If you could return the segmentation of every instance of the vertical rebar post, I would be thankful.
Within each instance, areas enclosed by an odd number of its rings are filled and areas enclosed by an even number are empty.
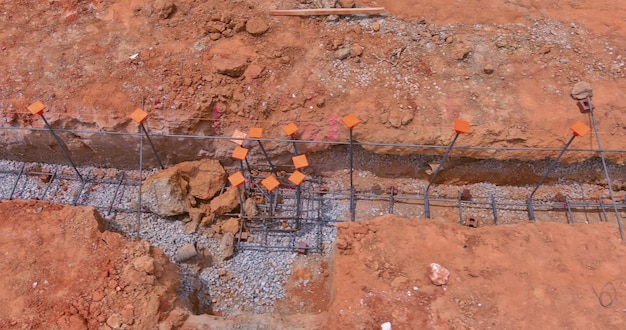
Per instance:
[[[573,224],[575,223],[575,221],[573,213],[571,209],[571,204],[570,206],[569,200],[566,195],[565,200],[565,207],[566,207],[569,220],[568,223]]]
[[[42,200],[45,200],[45,195],[46,197],[47,192],[55,179],[56,178],[57,170],[55,169],[53,173],[51,175],[49,179],[49,180],[40,196],[41,201]]]
[[[61,140],[54,131],[48,122],[43,114],[40,114],[40,115],[44,122],[47,128],[48,129],[65,156],[76,173],[82,184],[85,182],[83,177],[78,170],[70,155],[68,150],[65,147],[65,146]]]
[[[19,173],[14,184],[13,185],[9,196],[9,200],[13,200],[14,198],[14,194],[15,192],[20,179],[24,171],[25,167],[25,163],[23,163]]]
[[[296,217],[298,222],[300,221],[301,213],[301,187],[302,186],[298,185],[296,187]]]
[[[349,114],[340,119],[349,130],[349,155],[350,177],[350,218],[353,223],[356,218],[356,206],[355,193],[353,179],[353,128],[362,122],[359,118],[353,114]]]
[[[494,223],[495,225],[499,225],[499,221],[497,213],[497,207],[495,199],[493,193],[492,193],[490,197],[492,209],[492,211],[494,219]]]
[[[277,176],[277,172],[272,162],[263,145],[261,141],[259,140],[257,140],[258,143],[260,148],[270,167],[272,173],[276,176]],[[295,146],[294,149],[295,151]]]
[[[110,216],[116,199],[120,188],[123,183],[125,172],[121,172],[117,175],[119,176],[119,180],[110,203],[107,213],[107,216]]]
[[[582,186],[580,186],[581,190],[582,199],[583,203],[583,209],[585,217],[585,220],[588,225],[589,222],[589,217],[587,211],[587,201],[585,195],[584,190]]]
[[[143,120],[139,123],[141,127],[141,128],[145,135],[158,162],[161,169],[164,169],[164,167],[156,149],[149,135],[147,130],[143,124]],[[142,98],[141,109],[143,112],[145,103],[145,98],[143,97]]]
[[[296,141],[295,143],[295,138],[293,137],[291,137],[292,142],[294,151],[294,155],[297,155],[295,156],[299,155],[297,148]]]
[[[572,135],[572,136],[560,152],[556,159],[552,162],[550,166],[532,192],[527,198],[529,215],[529,219],[533,221],[535,220],[535,216],[533,211],[532,202],[533,197],[536,192],[540,187],[557,164],[564,153],[574,140],[577,135]]]
[[[463,225],[463,219],[462,204],[461,193],[459,190],[457,193],[457,200],[459,212],[459,224]]]
[[[244,216],[244,201],[242,193],[240,186],[235,187],[237,188],[238,196],[240,204],[240,220],[241,218],[240,227],[238,233],[237,244],[238,248],[241,242],[241,239],[244,226],[245,217]]]
[[[564,153],[574,140],[576,136],[577,135],[572,135],[572,136],[561,151],[560,152],[556,159],[552,162],[550,166],[532,192],[529,197],[532,201],[533,196],[543,183],[551,172],[555,167]],[[533,220],[535,219],[530,219]]]
[[[164,166],[153,143],[149,135],[147,130],[142,122],[141,124],[140,122],[140,127],[148,141],[151,148],[159,165],[161,169],[164,169]]]
[[[389,214],[393,214],[394,210],[394,198],[395,188],[392,184],[392,186],[390,186],[390,190],[389,207]]]
[[[534,210],[533,208],[532,199],[527,196],[526,199],[528,214],[530,220],[533,221],[535,220]]]
[[[604,203],[602,200],[602,197],[598,197],[600,208],[601,208],[602,214],[604,218],[604,222],[608,222],[608,215],[607,215]],[[602,221],[602,218],[599,219]]]
[[[250,164],[246,157],[244,160],[247,168],[250,179],[252,177],[252,173]]]
[[[448,158],[449,154],[453,147],[460,134],[460,133],[457,132],[454,137],[445,154],[441,162],[440,162],[432,175],[428,185],[425,189],[424,195],[425,209],[425,214],[427,218],[430,218],[430,209],[428,199],[429,188],[430,188],[440,170]]]
[[[244,162],[242,161],[240,161],[240,170],[242,174],[245,173],[244,164]],[[246,190],[246,184],[244,181],[243,186],[244,184],[244,190]]]
[[[142,216],[142,189],[143,175],[142,171],[143,167],[143,137],[140,130],[139,139],[140,137],[139,160],[139,180],[138,195],[137,218],[137,230],[136,234],[138,240],[140,237],[140,231]]]
[[[607,182],[608,188],[616,218],[620,235],[622,242],[624,239],[624,234],[619,213],[617,208],[610,177],[607,166],[604,154],[604,151],[601,145],[600,137],[598,131],[594,113],[594,108],[591,102],[591,98],[587,96],[587,103],[588,101],[590,111],[589,111],[592,121],[593,128],[594,130],[601,159],[603,167]]]
[[[430,215],[430,209],[428,195],[426,188],[427,187],[423,187],[423,191],[424,197],[423,195],[424,209],[424,214],[425,214],[428,219]]]
[[[349,130],[349,155],[350,177],[350,211],[351,221],[354,222],[355,220],[355,207],[356,209],[355,193],[353,181],[353,130],[351,127]]]

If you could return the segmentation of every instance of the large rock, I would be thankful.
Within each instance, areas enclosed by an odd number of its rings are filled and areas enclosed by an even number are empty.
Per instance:
[[[187,212],[188,181],[183,176],[177,167],[172,167],[159,172],[147,178],[142,187],[142,205],[152,212],[161,216],[170,216],[179,215]]]
[[[577,83],[572,87],[571,94],[571,96],[575,99],[580,100],[585,99],[588,97],[592,97],[592,88],[590,84],[586,82],[582,81]]]
[[[233,187],[231,186],[222,194],[216,197],[211,200],[210,205],[211,212],[216,214],[221,215],[234,210],[239,204],[239,198],[238,191],[237,187]]]
[[[142,187],[142,205],[154,213],[163,216],[173,216],[187,213],[195,203],[196,199],[205,200],[209,200],[220,191],[226,179],[226,172],[218,160],[201,160],[200,161],[184,162],[159,172],[147,178]]]
[[[204,160],[180,163],[174,167],[179,169],[182,175],[187,178],[189,187],[189,194],[197,199],[208,200],[215,196],[221,189],[227,177],[227,174],[218,160],[209,159],[211,160]]]

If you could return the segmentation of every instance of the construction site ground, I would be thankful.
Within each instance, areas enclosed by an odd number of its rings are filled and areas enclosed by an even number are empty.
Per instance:
[[[617,218],[626,219],[625,112],[626,3],[616,0],[568,1],[497,0],[435,1],[336,1],[58,0],[0,1],[0,115],[0,274],[0,329],[626,329],[626,251]],[[292,121],[298,125],[298,149],[312,164],[301,171],[323,183],[325,223],[319,226],[319,248],[310,252],[238,250],[230,260],[217,260],[224,223],[199,225],[187,214],[167,218],[146,211],[137,226],[138,181],[160,171],[147,143],[139,157],[138,126],[128,115],[140,106],[148,112],[146,127],[166,168],[187,160],[218,159],[230,174],[240,169],[231,156],[235,144],[225,139],[199,139],[263,127],[265,149],[282,175],[292,171],[293,149],[281,128]],[[576,120],[592,127],[591,134],[576,139],[537,194],[536,203],[554,203],[539,209],[534,223],[525,209],[497,208],[497,225],[489,201],[523,203],[572,134],[570,127]],[[39,118],[26,108],[38,99],[47,105],[43,115],[58,132],[81,172],[108,182],[89,183],[79,197],[73,171],[66,158]],[[385,7],[384,15],[282,17],[269,15],[271,10],[329,7]],[[462,134],[431,189],[432,217],[425,217],[423,192],[454,133],[454,119],[470,121],[470,134]],[[355,128],[354,186],[358,193],[355,222],[350,221],[349,201],[348,131],[340,119],[351,112],[362,121]],[[580,110],[570,91],[581,80],[592,86],[595,120]],[[435,285],[428,276],[433,262],[450,271],[446,285]],[[270,174],[260,149],[251,149],[249,159],[257,174]],[[486,206],[454,205],[465,188]],[[180,261],[180,248],[193,243],[198,251],[191,261]],[[132,184],[115,191],[122,170]],[[607,173],[599,158],[601,146],[608,162]],[[478,219],[476,226],[461,225],[468,216]],[[121,209],[106,212],[110,199]],[[140,158],[144,166],[142,175],[136,172]],[[606,205],[606,213],[588,203]],[[571,201],[585,204],[568,210]],[[398,189],[397,199],[388,189]]]

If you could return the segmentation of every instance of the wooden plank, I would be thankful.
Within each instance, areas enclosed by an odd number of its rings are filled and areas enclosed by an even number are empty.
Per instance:
[[[381,14],[385,12],[385,9],[382,7],[370,7],[366,8],[330,8],[308,9],[279,10],[271,10],[270,14],[274,16],[310,16],[333,15],[370,15]]]

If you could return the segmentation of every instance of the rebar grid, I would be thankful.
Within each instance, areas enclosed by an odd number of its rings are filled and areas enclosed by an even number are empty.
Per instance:
[[[429,218],[431,208],[458,210],[460,224],[466,223],[466,218],[479,219],[483,225],[491,224],[518,223],[526,220],[524,215],[537,213],[550,214],[548,222],[563,218],[566,223],[593,223],[596,218],[603,222],[616,221],[622,234],[619,213],[624,210],[624,202],[616,202],[609,183],[610,197],[601,197],[596,201],[589,201],[583,196],[567,196],[563,202],[503,199],[492,196],[477,196],[470,200],[463,200],[460,193],[454,198],[431,195],[427,189],[417,190],[409,194],[400,194],[392,189],[388,195],[376,195],[355,191],[352,182],[350,191],[326,191],[320,178],[308,179],[300,186],[285,183],[287,177],[278,177],[281,185],[270,193],[257,184],[261,178],[253,176],[250,165],[245,158],[248,177],[244,185],[242,202],[249,198],[256,200],[259,214],[249,215],[243,213],[227,215],[242,217],[239,239],[244,229],[255,234],[250,242],[238,240],[237,249],[287,250],[322,252],[323,227],[349,217],[353,221],[357,216],[356,201],[359,201],[359,210],[378,202],[376,214],[362,212],[365,216],[358,216],[359,220],[383,214],[397,214],[396,210],[404,205],[412,207],[418,218],[425,214]],[[148,212],[141,209],[141,179],[132,180],[121,171],[115,179],[105,180],[99,179],[87,170],[78,171],[67,151],[66,155],[75,171],[34,171],[27,169],[26,164],[8,170],[0,168],[0,178],[11,180],[12,184],[11,192],[2,194],[5,199],[36,199],[75,205],[87,205],[106,212],[106,216],[121,212],[134,214],[137,218],[136,228],[139,234],[143,212]],[[150,137],[189,139],[228,140],[232,137],[167,134],[148,134],[142,124],[137,133],[54,129],[47,125],[49,129],[4,127],[0,130],[41,131],[50,130],[61,146],[61,142],[54,132],[64,132],[76,134],[99,134],[124,135],[139,139],[139,177],[143,178],[143,140],[145,135],[162,169],[163,167],[155,147]],[[315,141],[311,140],[256,138],[263,152],[261,141],[283,142],[292,145],[297,156],[297,144],[313,144],[346,145],[351,149],[355,143],[350,133],[350,142]],[[125,208],[116,206],[120,198],[118,192],[122,186],[131,187],[138,197],[137,208]],[[458,146],[454,149],[509,151],[561,151],[560,157],[565,150],[558,148],[516,148],[469,146]],[[390,146],[420,149],[446,149],[445,159],[453,146],[358,142],[362,146]],[[607,181],[611,183],[603,154],[613,152],[622,153],[626,150],[602,150],[598,139],[598,149],[568,149],[568,152],[600,152]],[[328,208],[331,202],[349,204],[348,216],[331,217]],[[110,200],[93,200],[90,193],[96,186],[115,190]],[[268,156],[264,154],[274,175],[281,166],[272,164]],[[69,198],[63,194],[58,194],[58,189],[70,190]],[[36,193],[32,192],[32,184],[40,186]],[[553,216],[554,211],[564,216],[559,218]],[[40,178],[41,183],[35,183],[34,178]],[[615,212],[606,212],[610,207]],[[594,130],[598,133],[594,119]],[[244,173],[244,161],[241,166]],[[352,156],[350,168],[352,172]]]
[[[350,191],[330,190],[321,178],[309,178],[302,184],[299,198],[295,185],[283,184],[270,194],[252,182],[259,177],[252,177],[245,193],[246,197],[258,200],[258,215],[242,215],[242,229],[248,231],[254,239],[248,241],[240,241],[236,248],[240,250],[297,251],[321,253],[323,249],[323,227],[350,220],[348,206],[352,195]],[[71,205],[92,206],[108,218],[115,217],[118,213],[139,215],[139,208],[119,207],[123,198],[135,200],[140,186],[139,177],[132,178],[123,171],[118,171],[114,178],[105,178],[91,170],[81,168],[85,182],[84,188],[80,190],[81,180],[69,168],[57,169],[45,164],[12,162],[12,167],[0,169],[0,180],[11,182],[11,190],[0,191],[2,199],[39,200]],[[480,225],[513,224],[527,222],[528,205],[523,199],[505,198],[491,196],[473,196],[471,200],[462,200],[460,192],[457,197],[430,195],[428,199],[430,207],[443,213],[446,209],[458,212],[458,221],[463,225],[469,217],[479,220]],[[620,212],[626,211],[626,202],[612,203],[610,196],[602,196],[590,201],[581,192],[581,196],[566,196],[564,201],[540,199],[534,202],[533,208],[537,215],[538,222],[557,222],[573,224],[607,222],[616,222],[613,212],[606,212],[614,208]],[[377,214],[359,213],[358,221],[386,214],[397,214],[397,210],[403,207],[412,209],[423,214],[425,205],[424,196],[419,189],[412,194],[399,193],[392,188],[387,194],[377,194],[355,191],[354,196],[361,208],[376,208]],[[334,207],[342,204],[346,212],[343,216],[333,216],[328,204]],[[98,190],[109,190],[113,194],[109,199],[98,198],[94,192]],[[227,214],[224,216],[240,216],[240,214]],[[146,209],[140,213],[150,213]]]

